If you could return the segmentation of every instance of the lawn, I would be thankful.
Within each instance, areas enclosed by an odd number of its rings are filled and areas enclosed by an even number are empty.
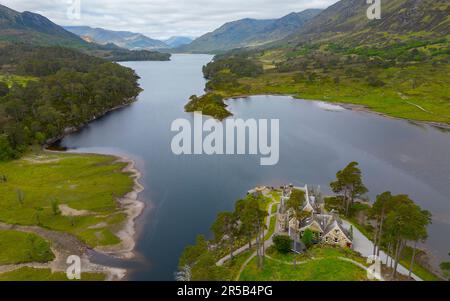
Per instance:
[[[275,191],[275,190],[271,192],[272,197],[276,202],[280,202],[281,200],[281,192],[277,191]]]
[[[60,272],[52,273],[50,269],[40,269],[34,268],[25,267],[9,272],[0,274],[0,281],[69,281],[65,273]],[[104,281],[106,277],[101,273],[81,273],[81,281]]]
[[[129,175],[121,172],[126,163],[117,163],[115,157],[96,155],[61,154],[39,153],[27,156],[19,160],[0,163],[0,176],[5,176],[8,181],[0,183],[0,222],[9,224],[28,225],[36,225],[44,228],[71,233],[91,247],[117,244],[121,241],[114,234],[120,227],[126,216],[119,207],[116,199],[131,191],[133,186],[133,181]],[[71,216],[61,214],[57,208],[61,205],[65,205],[72,209],[85,211],[83,215]]]
[[[253,248],[242,253],[236,256],[231,260],[227,261],[223,266],[223,275],[221,280],[226,281],[234,281],[238,275],[240,269],[244,263],[256,250],[254,247]]]
[[[48,262],[54,259],[54,255],[51,250],[49,242],[34,234],[7,230],[0,230],[0,265],[17,264],[31,262],[42,262],[40,263]]]
[[[277,213],[278,211],[278,204],[274,204],[272,207],[271,213],[272,215]]]
[[[349,258],[366,266],[365,259],[361,257],[354,251],[345,249],[321,246],[315,246],[309,250],[307,254],[300,255],[292,253],[284,254],[280,253],[273,247],[269,248],[266,253],[267,255],[263,271],[258,270],[256,258],[251,261],[244,270],[240,277],[240,281],[356,281],[367,280],[367,271],[358,266],[338,258]],[[295,259],[296,266],[292,265]]]
[[[276,226],[277,217],[278,216],[274,215],[270,217],[270,223],[268,231],[264,238],[264,240],[267,240],[274,234]]]
[[[264,267],[261,271],[257,267],[257,258],[253,258],[241,275],[240,281],[360,281],[367,280],[367,271],[351,263],[340,260],[336,258],[326,258],[308,261],[307,263],[302,264],[298,264],[295,266],[266,258]]]

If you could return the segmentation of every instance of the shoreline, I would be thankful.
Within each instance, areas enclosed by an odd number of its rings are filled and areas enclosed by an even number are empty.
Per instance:
[[[100,254],[114,258],[127,260],[135,258],[137,255],[135,251],[137,231],[136,228],[136,221],[142,214],[146,207],[145,203],[139,199],[139,195],[146,189],[140,182],[142,174],[136,166],[136,161],[123,155],[115,154],[61,151],[46,149],[43,152],[62,154],[97,155],[115,158],[117,163],[128,163],[121,172],[129,175],[133,180],[134,184],[132,190],[123,196],[117,199],[119,206],[127,216],[126,220],[124,221],[119,230],[113,233],[119,237],[121,241],[118,245],[90,248],[82,242],[74,237],[83,248],[81,256],[85,267],[89,268],[83,272],[102,272],[106,274],[106,281],[123,280],[127,275],[129,269],[121,268],[116,268],[106,265],[95,264],[90,261],[87,250],[92,250]],[[56,259],[47,265],[53,266]],[[66,232],[61,234],[68,235]]]
[[[106,281],[111,280],[121,280],[125,278],[129,269],[116,268],[105,265],[99,265],[91,263],[88,256],[87,251],[89,249],[106,256],[121,259],[131,259],[136,257],[135,249],[137,232],[136,227],[136,219],[144,213],[145,203],[139,199],[139,194],[145,190],[144,186],[139,182],[143,175],[138,169],[134,160],[123,155],[117,154],[79,152],[71,152],[82,155],[94,155],[109,156],[115,158],[116,162],[128,164],[120,172],[127,173],[132,178],[134,184],[131,191],[125,195],[117,199],[118,204],[127,216],[125,220],[118,231],[114,232],[121,241],[118,245],[99,247],[91,249],[80,241],[84,248],[82,256],[85,264],[95,271],[100,271],[106,274]],[[69,135],[80,131],[92,122],[104,117],[111,112],[127,107],[137,101],[137,97],[126,101],[122,104],[107,110],[102,114],[98,116],[94,116],[91,120],[81,125],[67,128],[58,136],[47,140],[43,146],[44,152],[65,154],[72,153],[68,150],[63,150],[51,149],[52,145]]]
[[[377,115],[386,118],[396,120],[400,120],[422,125],[426,125],[438,128],[444,130],[450,131],[450,124],[440,122],[428,121],[424,121],[411,119],[392,116],[379,112],[375,111],[364,105],[358,104],[337,102],[318,99],[311,99],[303,98],[294,94],[285,94],[270,93],[266,94],[246,94],[234,96],[227,97],[223,99],[225,105],[227,101],[229,101],[257,96],[281,96],[290,97],[295,100],[302,100],[316,102],[321,102],[338,105],[348,110],[356,112],[363,112]],[[233,116],[233,112],[229,111]],[[210,116],[216,119],[216,117]]]
[[[119,204],[127,215],[127,218],[120,230],[115,233],[121,240],[121,243],[117,245],[104,247],[96,247],[94,250],[100,253],[110,256],[122,259],[130,259],[136,256],[135,250],[137,230],[136,229],[136,221],[142,214],[146,206],[144,202],[138,198],[139,196],[146,188],[139,182],[142,177],[142,173],[137,169],[135,161],[124,156],[116,155],[106,155],[118,158],[117,162],[123,163],[127,163],[127,166],[121,171],[124,173],[129,173],[133,179],[134,183],[133,189],[125,195],[118,199]],[[82,154],[90,155],[86,153],[79,153]]]
[[[137,97],[133,98],[127,100],[129,101],[122,104],[107,110],[103,113],[98,116],[95,116],[90,120],[80,125],[76,126],[69,127],[64,129],[63,133],[55,137],[46,140],[43,146],[43,149],[47,151],[52,151],[48,148],[50,147],[67,136],[75,133],[78,132],[89,125],[92,122],[104,117],[110,113],[121,109],[129,106],[137,101]]]

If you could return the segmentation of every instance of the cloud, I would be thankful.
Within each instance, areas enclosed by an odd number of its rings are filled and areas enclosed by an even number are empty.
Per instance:
[[[325,8],[338,0],[201,0],[65,0],[42,0],[38,1],[22,0],[0,0],[2,4],[19,11],[32,11],[43,15],[60,25],[84,25],[114,30],[123,30],[143,33],[154,38],[165,38],[175,35],[180,35],[197,37],[213,30],[225,23],[243,18],[277,18],[293,12],[297,12],[310,8]],[[74,20],[69,18],[67,12],[71,3],[81,1],[81,20]]]

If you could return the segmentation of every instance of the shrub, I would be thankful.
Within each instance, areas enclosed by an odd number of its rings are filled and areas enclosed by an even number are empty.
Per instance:
[[[283,235],[278,235],[273,238],[274,245],[278,252],[285,254],[289,253],[291,250],[291,246],[293,241],[289,236]]]
[[[306,247],[306,248],[310,248],[314,243],[314,233],[309,229],[307,229],[304,233],[302,237],[302,241]]]
[[[367,79],[368,84],[373,87],[382,87],[386,84],[384,82],[379,79],[375,76],[370,75]]]

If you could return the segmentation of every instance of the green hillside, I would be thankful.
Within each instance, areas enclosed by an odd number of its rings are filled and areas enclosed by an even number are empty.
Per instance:
[[[368,20],[367,15],[368,6],[365,1],[353,0],[343,0],[329,7],[294,34],[285,39],[280,44],[294,45],[300,43],[339,42],[354,46],[365,45],[383,46],[397,43],[411,39],[430,39],[448,36],[450,31],[449,2],[445,0],[399,0],[381,1],[381,20]]]
[[[225,24],[216,30],[210,33],[204,35],[195,40],[190,44],[179,49],[185,51],[201,53],[217,53],[237,48],[259,46],[282,39],[295,32],[307,23],[311,19],[317,15],[322,10],[316,9],[310,9],[299,13],[292,13],[279,19],[260,20],[247,18]]]
[[[205,67],[205,75],[210,81],[207,86],[208,95],[196,99],[188,105],[189,110],[200,110],[219,118],[229,115],[224,105],[215,97],[213,102],[209,101],[212,93],[221,98],[259,94],[288,94],[300,98],[362,105],[374,111],[395,117],[416,120],[450,124],[450,80],[448,74],[450,63],[449,23],[450,5],[449,1],[409,0],[399,0],[391,1],[382,6],[382,20],[369,21],[366,15],[367,5],[360,1],[350,0],[343,0],[325,10],[307,24],[303,29],[279,42],[251,51],[240,50],[216,57],[214,62]],[[245,68],[248,72],[248,67],[261,71],[250,75],[242,72]]]
[[[0,44],[20,43],[43,47],[54,46],[64,47],[79,50],[91,55],[110,60],[118,61],[137,60],[170,60],[170,55],[148,50],[136,51],[132,51],[113,45],[103,45],[88,43],[76,35],[55,24],[45,17],[35,13],[27,12],[20,13],[0,4]]]

